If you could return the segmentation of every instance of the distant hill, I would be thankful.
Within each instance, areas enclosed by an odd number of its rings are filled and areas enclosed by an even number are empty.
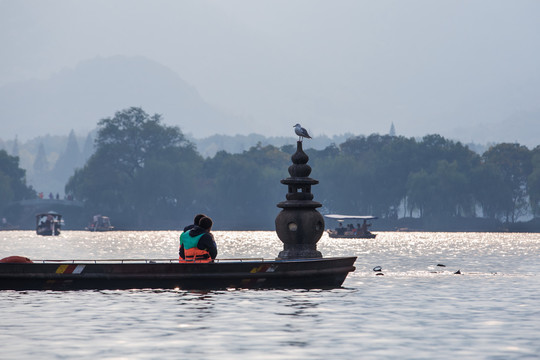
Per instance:
[[[114,116],[115,112],[133,106],[140,106],[149,114],[159,113],[163,115],[166,124],[179,126],[184,133],[193,133],[198,137],[209,136],[218,133],[228,133],[227,124],[231,118],[205,102],[195,88],[186,83],[174,72],[168,68],[146,58],[118,56],[107,58],[98,58],[80,63],[74,69],[66,69],[45,80],[35,80],[8,84],[0,87],[0,119],[2,123],[2,139],[14,138],[16,134],[25,139],[48,134],[67,134],[72,128],[78,133],[87,132],[95,128],[97,122],[102,118]]]
[[[538,136],[540,133],[540,110],[528,112],[518,112],[513,116],[503,121],[493,124],[483,124],[471,125],[468,127],[459,127],[444,135],[452,139],[458,139],[463,142],[485,143],[490,144],[505,143],[518,143],[532,149],[540,145],[540,140]]]

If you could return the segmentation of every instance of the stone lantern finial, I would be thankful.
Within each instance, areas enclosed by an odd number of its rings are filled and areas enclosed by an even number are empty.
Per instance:
[[[302,148],[302,141],[297,141],[297,151],[292,155],[291,159],[293,163],[288,169],[290,176],[289,178],[281,180],[281,183],[288,185],[288,192],[286,195],[286,201],[280,202],[277,206],[283,209],[276,218],[275,222],[277,235],[284,244],[284,250],[279,253],[279,258],[289,259],[296,258],[321,258],[322,254],[316,249],[316,244],[319,240],[324,230],[324,220],[322,215],[315,209],[323,205],[313,200],[313,195],[311,192],[311,185],[319,184],[317,180],[308,177],[311,172],[311,167],[307,164],[309,157],[304,152]]]

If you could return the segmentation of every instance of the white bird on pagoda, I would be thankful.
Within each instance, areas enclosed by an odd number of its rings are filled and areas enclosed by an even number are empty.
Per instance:
[[[304,137],[305,138],[311,139],[311,136],[310,136],[305,128],[301,127],[301,125],[297,123],[294,127],[295,128],[295,132],[299,137],[299,141],[302,141]]]

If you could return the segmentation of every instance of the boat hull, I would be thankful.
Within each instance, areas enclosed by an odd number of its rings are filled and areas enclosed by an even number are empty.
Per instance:
[[[85,229],[86,231],[95,232],[100,232],[113,231],[114,229],[114,227],[110,226],[112,227],[104,227],[90,228],[86,227]]]
[[[339,235],[335,233],[329,232],[328,231],[328,236],[331,238],[335,238],[354,239],[372,239],[376,238],[376,234],[370,233],[372,234],[364,235]]]
[[[45,236],[56,236],[60,235],[60,231],[59,230],[55,230],[54,232],[51,230],[39,231],[41,230],[36,230],[36,234],[38,235]]]
[[[228,288],[283,289],[301,288],[306,289],[325,289],[341,287],[348,273],[355,270],[354,264],[356,257],[265,261],[230,261],[190,264],[170,262],[85,262],[81,261],[65,262],[22,263],[0,263],[0,290],[71,290],[94,289],[131,289],[152,288],[175,289],[224,289]]]

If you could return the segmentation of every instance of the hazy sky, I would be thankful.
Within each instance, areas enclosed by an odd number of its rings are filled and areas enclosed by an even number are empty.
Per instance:
[[[460,128],[479,127],[533,114],[540,120],[540,1],[454,0],[370,0],[267,0],[186,1],[176,0],[100,0],[84,1],[0,0],[0,85],[35,78],[44,79],[66,67],[73,67],[83,60],[116,55],[143,56],[169,67],[196,89],[207,102],[242,119],[242,124],[231,124],[231,130],[272,135],[293,135],[292,125],[299,121],[315,135],[326,134],[388,132],[393,121],[399,135],[420,136],[429,133],[454,134]]]

